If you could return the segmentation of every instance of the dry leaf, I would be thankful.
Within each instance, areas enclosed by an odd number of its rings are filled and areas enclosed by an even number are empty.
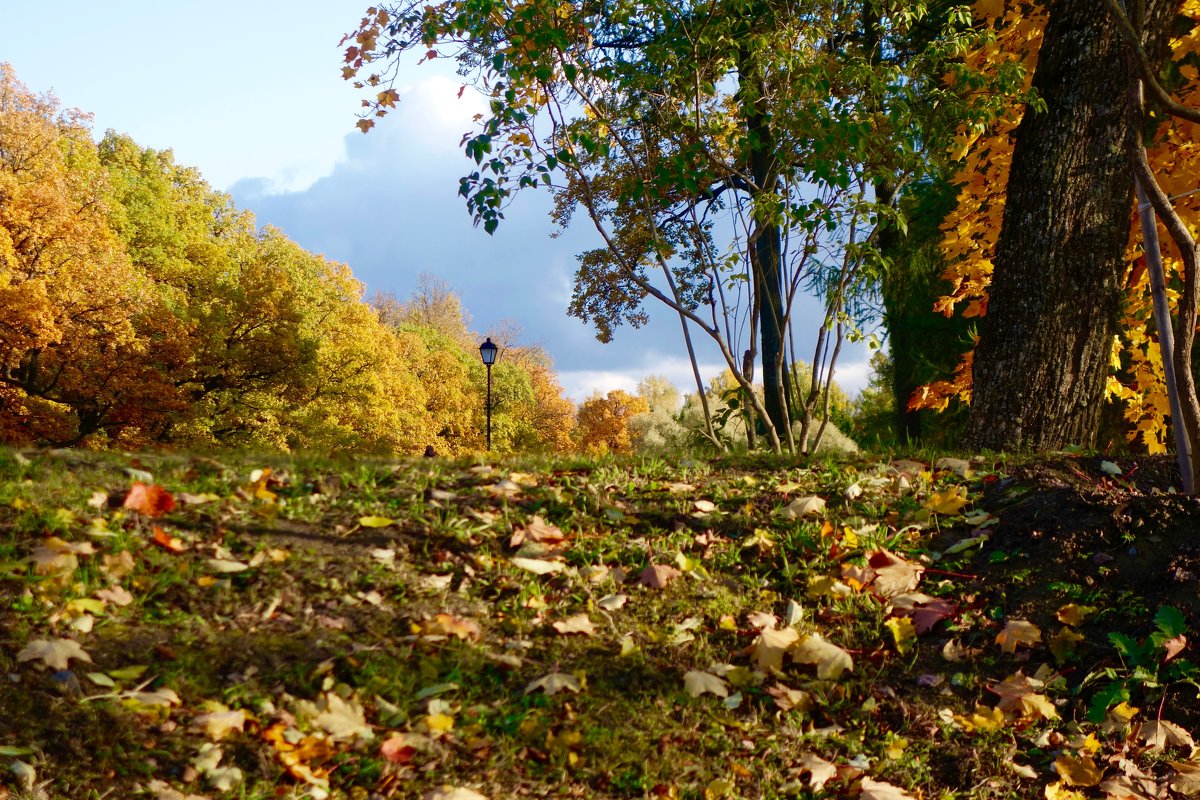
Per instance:
[[[510,540],[510,547],[518,547],[526,541],[545,544],[557,544],[565,541],[565,534],[557,527],[546,522],[542,517],[535,515],[526,527],[515,530]]]
[[[797,497],[781,510],[781,515],[788,519],[794,519],[811,516],[820,516],[825,512],[826,502],[823,498],[816,496]]]
[[[759,630],[776,627],[779,621],[775,615],[767,612],[756,611],[748,614],[747,619],[748,624]]]
[[[999,695],[1000,700],[996,707],[1003,712],[1011,712],[1024,717],[1052,719],[1057,718],[1058,714],[1052,702],[1045,696],[1036,692],[1045,685],[1042,681],[1029,677],[1018,671],[1001,682],[988,686],[989,690]]]
[[[801,690],[793,689],[782,684],[776,684],[765,691],[775,699],[776,705],[783,711],[797,710],[801,712],[808,712],[813,706],[813,702],[810,694]]]
[[[962,508],[970,503],[965,487],[957,486],[940,493],[935,493],[923,504],[925,508],[934,513],[945,515],[953,515],[958,513]]]
[[[910,619],[903,617],[893,617],[886,620],[884,624],[891,635],[894,644],[899,654],[905,654],[910,650],[917,637],[914,625]]]
[[[923,565],[911,563],[885,550],[880,550],[870,555],[869,564],[876,574],[873,586],[875,593],[882,597],[887,598],[913,591],[919,583],[924,570]]]
[[[791,628],[782,629],[766,629],[761,631],[753,646],[753,656],[756,666],[766,671],[783,671],[783,654],[801,638],[797,631]]]
[[[523,693],[527,694],[540,689],[547,695],[553,695],[562,691],[578,693],[582,690],[581,682],[573,674],[558,672],[552,672],[528,684]]]
[[[1083,606],[1072,603],[1065,605],[1058,609],[1056,616],[1059,621],[1065,624],[1073,627],[1077,627],[1082,624],[1086,617],[1096,612],[1098,608],[1089,606]]]
[[[115,585],[108,588],[99,590],[95,594],[96,598],[105,602],[121,607],[126,606],[133,602],[133,596],[123,587],[119,585]]]
[[[199,715],[193,719],[191,725],[194,730],[202,730],[212,741],[218,741],[233,732],[243,732],[247,714],[244,709],[230,710],[219,704],[212,704],[218,707],[211,712]]]
[[[652,565],[648,566],[639,574],[638,583],[649,588],[663,588],[671,581],[683,575],[680,571],[668,565]]]
[[[1041,631],[1034,625],[1026,620],[1012,619],[1006,623],[1005,628],[996,635],[996,643],[1000,646],[1002,651],[1008,653],[1014,653],[1019,645],[1032,646],[1041,642]]]
[[[1180,634],[1163,642],[1162,646],[1164,650],[1163,663],[1170,661],[1186,648],[1187,644],[1187,639],[1185,635]]]
[[[146,789],[153,794],[154,800],[210,800],[207,796],[192,794],[185,794],[161,780],[156,779],[149,782]]]
[[[862,777],[860,800],[915,800],[912,795],[889,783],[875,781],[869,777]]]
[[[849,653],[843,649],[825,640],[817,634],[810,634],[798,642],[792,650],[792,658],[799,663],[816,665],[818,678],[835,681],[845,671],[853,672],[853,661]]]
[[[684,674],[685,689],[691,697],[698,697],[705,693],[710,693],[722,698],[727,697],[729,693],[728,686],[725,680],[708,672],[691,670]]]
[[[156,517],[174,510],[175,504],[173,496],[162,487],[155,484],[149,484],[140,482],[134,482],[123,503],[123,507],[149,517]]]
[[[582,613],[573,616],[566,619],[554,622],[551,626],[559,633],[565,635],[574,634],[593,635],[595,631],[593,624],[586,613]]]
[[[435,614],[433,619],[422,624],[422,632],[427,635],[435,636],[439,635],[452,636],[465,641],[480,639],[481,631],[477,623],[469,619],[443,613]]]
[[[90,656],[75,640],[61,639],[35,640],[28,643],[17,655],[18,662],[38,659],[54,670],[66,670],[70,659],[75,659],[86,662],[93,662]]]
[[[616,611],[623,607],[628,601],[628,596],[624,594],[611,594],[603,597],[596,601],[597,608],[607,611]]]
[[[793,772],[799,774],[806,772],[810,773],[809,784],[813,790],[820,791],[826,783],[837,775],[837,767],[833,764],[814,754],[808,753],[802,753],[797,760]]]
[[[1063,783],[1069,786],[1096,786],[1102,780],[1104,769],[1100,767],[1089,757],[1074,758],[1069,756],[1062,756],[1054,761],[1054,766]]]
[[[370,725],[366,721],[362,705],[354,698],[347,700],[332,692],[326,692],[315,704],[305,701],[297,702],[297,710],[311,716],[314,724],[328,733],[333,741],[361,738],[369,741],[375,737]]]
[[[422,796],[422,800],[488,800],[487,797],[470,789],[459,787],[452,787],[448,785],[442,785],[441,787],[427,792]]]
[[[1152,751],[1159,752],[1168,747],[1181,747],[1190,749],[1196,747],[1192,736],[1185,729],[1174,723],[1164,720],[1152,720],[1145,723],[1142,727],[1140,733],[1142,740],[1149,746]]]
[[[395,732],[380,746],[380,753],[385,759],[394,763],[404,764],[409,762],[417,752],[427,750],[431,748],[433,740],[422,734],[407,732]]]
[[[539,559],[517,557],[513,557],[510,562],[515,566],[519,568],[539,575],[543,575],[562,571],[566,567],[565,563],[558,561],[550,561]]]
[[[250,569],[250,566],[246,563],[234,560],[213,558],[205,561],[211,571],[221,574],[229,574],[241,572]]]
[[[1169,765],[1176,770],[1177,774],[1171,778],[1170,786],[1173,790],[1190,797],[1200,795],[1200,761],[1169,761]]]

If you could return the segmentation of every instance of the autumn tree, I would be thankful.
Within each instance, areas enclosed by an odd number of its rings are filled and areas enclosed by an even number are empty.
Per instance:
[[[633,451],[633,442],[629,426],[630,421],[639,414],[647,412],[650,408],[643,398],[631,395],[621,389],[613,389],[603,396],[597,393],[584,400],[577,412],[577,434],[579,450],[593,454],[613,453],[618,454],[627,454]]]
[[[896,204],[876,198],[875,177],[886,172],[894,194],[922,168],[921,150],[940,144],[918,117],[955,104],[915,100],[915,88],[946,55],[960,47],[965,17],[950,13],[922,48],[896,48],[888,37],[927,21],[921,3],[717,2],[683,7],[667,1],[642,4],[635,14],[621,7],[542,0],[511,6],[455,1],[431,8],[408,2],[369,9],[346,53],[345,75],[375,93],[367,103],[372,116],[383,116],[399,97],[388,78],[406,51],[455,57],[470,80],[490,97],[490,113],[465,148],[478,167],[459,186],[478,222],[494,231],[514,190],[544,184],[554,185],[559,223],[568,224],[576,211],[589,217],[606,245],[582,256],[571,313],[593,322],[603,340],[617,324],[645,321],[644,299],[655,298],[678,314],[690,354],[693,328],[714,339],[733,375],[750,388],[749,363],[761,362],[764,395],[747,394],[775,447],[789,446],[792,415],[811,419],[820,391],[806,391],[800,408],[789,407],[786,335],[797,293],[815,288],[825,305],[814,362],[823,381],[830,381],[840,339],[854,320],[854,299],[878,266],[875,232],[885,219],[896,219]],[[369,116],[359,123],[365,131],[375,123]]]

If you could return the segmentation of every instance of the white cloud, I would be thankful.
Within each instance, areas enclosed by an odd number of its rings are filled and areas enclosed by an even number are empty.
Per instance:
[[[835,382],[852,398],[867,387],[872,371],[870,361],[852,361],[840,360],[835,367]]]

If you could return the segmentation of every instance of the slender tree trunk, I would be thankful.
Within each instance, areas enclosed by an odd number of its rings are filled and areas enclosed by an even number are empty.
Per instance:
[[[1044,112],[1027,111],[1018,129],[988,304],[975,354],[973,401],[967,436],[969,446],[1002,450],[1040,450],[1094,443],[1122,292],[1123,256],[1130,232],[1133,183],[1123,145],[1128,106],[1128,73],[1121,36],[1094,0],[1053,0],[1033,84],[1047,107]],[[1148,0],[1147,7],[1165,8],[1170,0]],[[1164,31],[1165,24],[1147,28]],[[1162,14],[1150,8],[1152,19]]]
[[[750,244],[750,259],[759,316],[760,354],[762,366],[765,408],[769,422],[781,440],[786,440],[789,428],[783,376],[787,369],[784,346],[784,307],[782,291],[782,274],[783,270],[780,226],[776,221],[761,219],[757,212],[754,218]],[[768,195],[776,191],[779,179],[774,167],[775,147],[769,121],[761,108],[762,90],[753,57],[749,49],[743,48],[739,55],[738,67],[740,84],[739,101],[750,144],[749,167],[754,187],[752,192],[755,197]]]

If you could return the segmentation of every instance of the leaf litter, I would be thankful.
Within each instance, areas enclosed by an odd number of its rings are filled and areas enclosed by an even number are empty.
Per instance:
[[[0,465],[21,478],[0,506],[13,543],[0,550],[4,579],[26,597],[0,612],[18,655],[0,699],[14,714],[0,724],[0,746],[38,765],[38,777],[64,786],[106,781],[157,797],[200,797],[290,784],[315,796],[512,796],[530,791],[581,796],[761,796],[795,785],[820,797],[927,798],[937,788],[970,797],[1000,797],[988,788],[1019,782],[1023,796],[1193,796],[1200,782],[1187,671],[1195,661],[1195,607],[1155,582],[1141,621],[1077,570],[997,581],[1019,563],[1047,567],[1013,543],[1065,539],[1027,526],[1020,483],[982,459],[771,468],[746,463],[684,474],[641,464],[512,470],[473,469],[442,461],[355,467],[252,464],[215,471],[203,461],[165,459],[131,481],[119,457],[99,457],[73,475],[36,456]],[[1125,482],[1089,485],[1059,499],[1071,509],[1141,508],[1136,485],[1145,467]],[[45,732],[70,707],[81,740],[103,756],[84,762],[63,761],[45,746]],[[1116,577],[1127,567],[1104,522],[1095,531],[1111,560],[1077,562]],[[32,507],[66,521],[51,534],[23,521]],[[1163,568],[1187,574],[1191,551],[1179,550]],[[958,771],[990,750],[982,777]],[[24,483],[25,475],[54,467],[56,480]],[[1188,508],[1168,504],[1167,536]],[[661,759],[662,748],[705,757]],[[1100,469],[1062,469],[1056,475],[1097,475]]]

